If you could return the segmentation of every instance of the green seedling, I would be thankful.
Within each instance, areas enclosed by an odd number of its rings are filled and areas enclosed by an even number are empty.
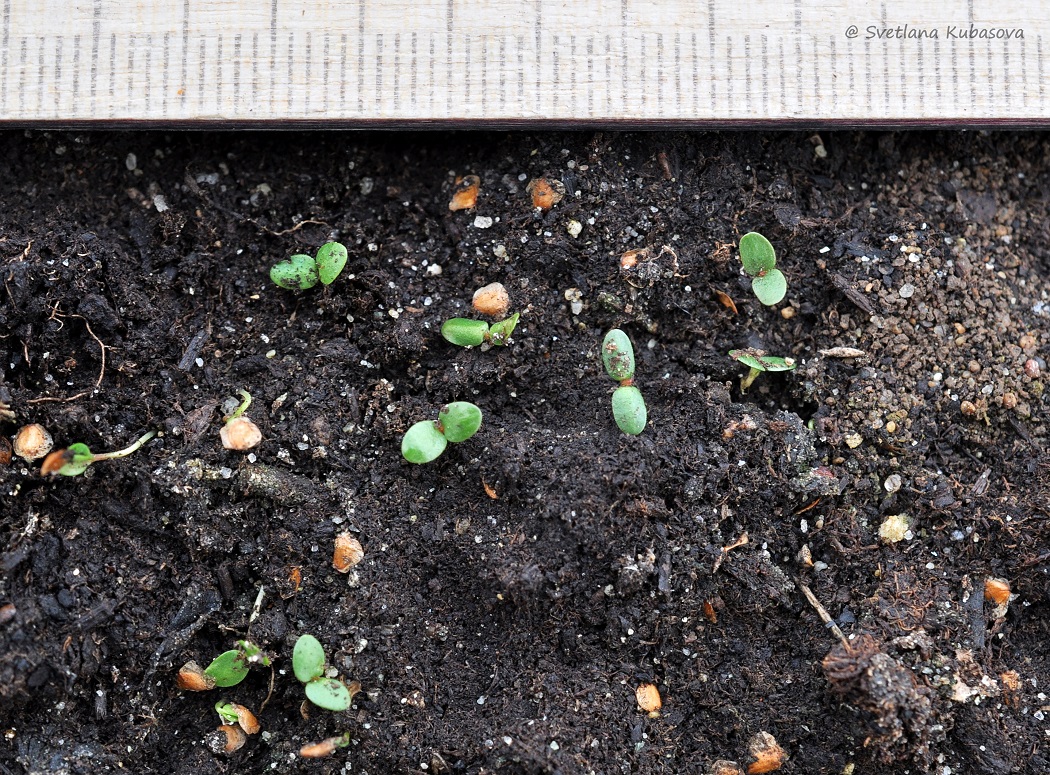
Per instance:
[[[297,679],[305,685],[305,691],[309,701],[322,708],[334,711],[343,711],[350,707],[352,696],[348,688],[340,680],[324,677],[325,657],[323,647],[314,636],[307,634],[299,637],[293,649],[293,670]]]
[[[612,329],[604,338],[601,354],[604,367],[609,376],[620,383],[620,387],[615,390],[612,397],[612,405],[614,420],[621,431],[629,435],[639,435],[644,429],[647,422],[647,408],[641,393],[633,384],[636,363],[633,347],[628,337],[622,330]]]
[[[479,346],[486,343],[498,346],[503,346],[507,345],[520,317],[520,313],[516,313],[504,320],[491,324],[481,321],[463,318],[453,318],[448,320],[442,325],[441,334],[447,341],[458,346],[469,347]]]
[[[347,262],[348,253],[345,246],[337,242],[329,242],[319,248],[316,259],[306,254],[297,254],[284,261],[275,264],[270,271],[270,278],[277,285],[283,288],[293,290],[306,290],[312,288],[319,282],[326,286],[332,284],[342,272]]]
[[[421,464],[431,462],[441,455],[449,442],[458,443],[467,440],[478,431],[482,423],[482,412],[475,404],[460,401],[442,406],[437,421],[421,421],[411,426],[402,439],[401,451],[404,458],[410,463]]]
[[[219,687],[230,687],[239,684],[248,675],[250,664],[270,665],[270,659],[257,645],[245,640],[238,640],[237,648],[224,652],[217,657],[204,669],[204,673],[214,679],[214,686]]]
[[[52,452],[45,457],[41,469],[41,475],[50,475],[77,476],[83,473],[88,467],[97,462],[125,457],[135,452],[145,443],[156,436],[156,431],[149,431],[132,444],[124,449],[106,453],[93,453],[85,443],[74,443],[67,448]]]
[[[759,301],[768,307],[778,303],[784,298],[787,288],[786,278],[780,270],[776,268],[776,259],[775,252],[770,242],[762,235],[756,232],[751,232],[741,237],[739,246],[740,256],[745,271],[752,279],[752,289]]]
[[[761,372],[777,372],[794,370],[797,365],[794,359],[789,357],[768,356],[762,350],[750,349],[729,351],[731,357],[749,367],[749,372],[741,381],[741,392],[746,392]]]

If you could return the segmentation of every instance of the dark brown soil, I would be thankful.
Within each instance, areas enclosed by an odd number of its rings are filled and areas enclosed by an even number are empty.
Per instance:
[[[748,767],[751,736],[769,732],[789,755],[781,773],[1036,773],[1050,771],[1050,584],[1050,402],[1043,389],[1050,338],[1050,138],[1024,134],[822,134],[641,134],[7,134],[2,135],[0,395],[16,416],[1,427],[7,439],[24,423],[42,423],[61,447],[80,440],[97,451],[121,448],[152,428],[163,434],[127,460],[96,463],[83,477],[46,480],[20,459],[0,468],[0,726],[0,773],[25,773],[708,773],[723,759]],[[458,350],[437,334],[444,318],[468,314],[474,289],[500,280],[523,317],[509,348]],[[614,325],[632,336],[651,424],[639,438],[615,428],[597,346]],[[400,434],[450,400],[473,400],[486,414],[481,433],[424,467],[400,459]],[[339,676],[363,684],[350,712],[300,711],[304,692],[290,671],[291,646],[302,632],[318,636]],[[261,668],[236,688],[196,695],[176,690],[175,671],[190,658],[204,664],[246,635],[274,656],[275,681]],[[271,263],[337,237],[351,248],[347,273],[328,290],[285,292],[267,280]],[[762,231],[777,247],[790,292],[776,309],[759,306],[739,268],[734,243],[748,230]],[[252,456],[223,450],[218,441],[224,402],[246,388],[265,440]],[[256,710],[264,730],[232,757],[211,752],[220,696]],[[798,359],[797,371],[764,375],[743,395],[729,349],[753,346]],[[533,212],[524,187],[540,174],[562,180],[569,195],[549,213]],[[334,534],[348,529],[361,539],[366,558],[346,577],[330,568]],[[481,177],[477,210],[449,212],[455,177]],[[300,760],[299,747],[347,731],[352,744],[325,760]],[[982,599],[987,577],[1008,579],[1013,595],[1005,613]],[[635,688],[656,683],[664,708],[652,718],[636,707]],[[880,541],[880,524],[902,513],[912,528],[898,544]],[[849,639],[844,647],[801,592],[806,584]],[[654,260],[622,273],[620,254],[642,247]]]

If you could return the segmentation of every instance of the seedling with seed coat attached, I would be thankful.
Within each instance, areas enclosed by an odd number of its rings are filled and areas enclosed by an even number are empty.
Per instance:
[[[442,407],[437,421],[421,421],[411,426],[402,439],[401,451],[404,458],[410,463],[421,464],[433,461],[443,453],[448,442],[457,443],[467,440],[477,432],[482,422],[482,411],[474,404],[467,402],[453,402]]]
[[[128,447],[124,449],[113,452],[94,454],[85,443],[74,443],[67,448],[52,452],[44,459],[41,469],[41,475],[50,475],[77,476],[83,473],[91,465],[100,461],[125,457],[133,453],[149,440],[156,436],[156,431],[149,431]]]
[[[340,711],[348,709],[352,701],[352,694],[345,684],[335,679],[324,677],[325,657],[323,647],[314,636],[307,634],[299,637],[293,649],[293,670],[297,679],[305,685],[305,691],[309,700],[316,705],[327,710]]]
[[[620,383],[620,387],[615,390],[612,397],[612,407],[614,419],[620,430],[629,435],[639,435],[644,429],[647,422],[647,408],[639,389],[632,384],[635,371],[635,359],[633,347],[628,337],[622,330],[612,329],[605,337],[602,346],[602,359],[605,370],[610,377]]]
[[[750,371],[741,381],[741,393],[746,392],[761,372],[777,372],[794,370],[797,365],[794,359],[789,357],[768,356],[762,350],[746,349],[744,350],[733,350],[729,352],[730,357],[748,366]]]
[[[752,279],[752,290],[763,305],[772,306],[778,303],[784,298],[787,288],[786,278],[780,270],[776,268],[776,259],[775,252],[770,242],[762,235],[756,232],[751,232],[741,237],[739,246],[740,256],[745,271]]]

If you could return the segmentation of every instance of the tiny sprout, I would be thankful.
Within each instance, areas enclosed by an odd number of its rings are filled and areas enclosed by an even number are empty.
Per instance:
[[[641,392],[632,384],[636,365],[633,347],[628,337],[622,330],[612,329],[606,336],[603,342],[601,353],[604,367],[609,376],[621,384],[613,393],[612,398],[613,417],[620,430],[629,435],[639,435],[644,429],[647,422],[647,408]]]
[[[247,734],[251,735],[259,732],[260,726],[256,717],[248,708],[239,704],[220,700],[214,706],[222,721],[227,724],[236,724]]]
[[[322,708],[334,711],[343,711],[350,707],[352,696],[348,688],[341,681],[324,677],[325,654],[322,645],[314,636],[306,634],[299,637],[293,649],[293,670],[297,679],[305,685],[305,691],[309,701]]]
[[[274,265],[270,271],[270,279],[280,287],[291,290],[306,290],[312,288],[319,282],[326,286],[333,284],[345,267],[348,255],[346,247],[339,242],[328,242],[318,250],[316,259],[306,254],[297,254]]]
[[[348,747],[350,743],[350,733],[345,733],[342,735],[328,738],[318,743],[308,744],[304,746],[300,749],[300,756],[304,758],[322,758],[331,755],[338,749]]]
[[[520,313],[516,313],[508,318],[490,325],[483,321],[461,318],[452,318],[444,322],[441,329],[442,336],[451,343],[459,346],[470,347],[479,346],[486,343],[498,346],[503,346],[507,345],[520,317]]]
[[[252,396],[246,391],[241,389],[242,403],[230,414],[224,418],[224,425],[219,432],[222,445],[227,450],[244,451],[255,447],[262,441],[261,431],[255,423],[247,418],[242,416],[252,402]]]
[[[44,459],[41,469],[41,475],[51,475],[76,476],[82,474],[91,465],[100,461],[125,457],[133,453],[149,440],[156,436],[156,431],[149,431],[128,447],[124,449],[113,452],[94,454],[84,443],[74,443],[65,449],[57,450],[51,453]]]
[[[402,439],[401,451],[404,458],[410,463],[421,464],[433,461],[443,453],[448,442],[457,443],[467,440],[477,432],[482,423],[482,412],[475,404],[460,401],[448,404],[442,407],[437,421],[421,421],[411,426]]]
[[[797,365],[793,358],[787,357],[767,356],[764,351],[751,349],[733,350],[729,352],[730,357],[748,366],[750,371],[741,381],[741,392],[746,392],[760,373],[765,372],[777,372],[794,370]]]
[[[745,271],[752,279],[752,289],[759,301],[766,306],[772,306],[778,303],[784,298],[787,288],[786,278],[780,270],[776,268],[776,259],[775,252],[770,242],[762,235],[756,232],[751,232],[741,237],[739,247],[741,260]]]

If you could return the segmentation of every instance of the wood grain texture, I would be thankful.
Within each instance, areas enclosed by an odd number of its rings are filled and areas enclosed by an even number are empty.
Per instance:
[[[428,125],[678,125],[821,124],[940,125],[963,122],[990,125],[1037,125],[1049,122],[1050,16],[1040,0],[1009,3],[917,0],[877,2],[671,0],[487,0],[298,0],[0,0],[0,121],[14,124],[229,125],[381,126]]]

